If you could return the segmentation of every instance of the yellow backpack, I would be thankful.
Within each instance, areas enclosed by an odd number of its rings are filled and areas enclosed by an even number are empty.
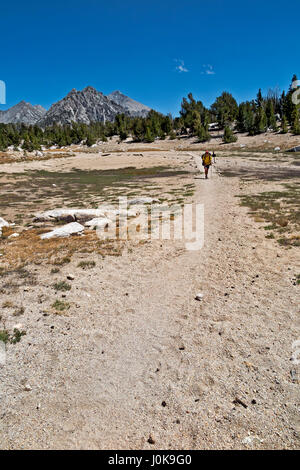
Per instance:
[[[210,153],[205,153],[202,157],[203,164],[204,166],[211,165],[212,161],[212,158]]]

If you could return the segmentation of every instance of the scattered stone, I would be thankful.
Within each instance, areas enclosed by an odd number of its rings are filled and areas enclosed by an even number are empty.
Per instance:
[[[97,209],[56,209],[38,213],[36,213],[35,216],[34,221],[40,221],[38,222],[49,221],[57,221],[66,220],[66,217],[71,217],[73,221],[78,220],[88,220],[92,217],[105,217],[103,210]]]
[[[274,151],[279,151],[282,149],[280,147],[276,147],[275,146]]]
[[[40,236],[41,239],[49,239],[57,237],[69,237],[70,235],[83,233],[84,227],[84,226],[76,222],[74,222],[55,229]]]
[[[0,238],[2,235],[2,228],[4,227],[8,227],[12,224],[10,224],[4,219],[0,217]]]
[[[248,445],[255,444],[259,444],[263,442],[258,436],[246,436],[242,441],[242,443]]]
[[[148,439],[148,443],[151,444],[155,444],[155,440],[154,436],[150,434],[150,435]]]
[[[111,220],[107,218],[93,218],[93,219],[86,222],[85,225],[86,226],[91,228],[92,229],[96,227],[97,229],[104,228],[108,227],[108,226],[111,222]]]
[[[30,384],[26,383],[28,384],[25,384],[24,389],[26,391],[31,391],[32,390],[32,386],[31,388]]]
[[[14,233],[10,235],[9,234],[8,239],[15,238],[19,237],[20,234],[18,233]]]
[[[237,398],[236,397],[233,401],[234,404],[239,404],[243,406],[245,408],[249,407],[248,406],[248,405],[244,403],[241,399]]]
[[[203,293],[198,293],[195,298],[195,300],[200,301],[203,299],[204,295]]]
[[[164,407],[166,407],[166,402],[164,401],[162,401],[161,405]]]
[[[11,225],[4,219],[0,217],[0,227],[7,227]]]
[[[68,274],[67,277],[68,280],[74,280],[75,279],[74,275],[70,274]]]
[[[286,151],[288,152],[300,152],[300,146],[297,146],[292,148],[288,150]]]

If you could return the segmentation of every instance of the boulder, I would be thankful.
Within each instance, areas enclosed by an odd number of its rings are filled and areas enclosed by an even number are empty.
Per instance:
[[[36,213],[35,216],[34,221],[40,221],[38,222],[45,221],[65,221],[69,222],[79,220],[81,221],[88,220],[92,217],[105,217],[105,213],[99,209],[53,209],[55,210],[50,210],[40,213]]]
[[[96,227],[97,228],[106,228],[111,222],[111,220],[107,218],[93,218],[85,223],[85,226],[92,228],[92,229]]]
[[[5,227],[7,227],[11,225],[4,219],[0,217],[0,228]]]
[[[15,233],[12,234],[8,236],[9,239],[14,238],[20,237],[19,236],[20,234],[15,232]]]
[[[55,229],[40,236],[41,239],[49,239],[57,237],[69,237],[70,235],[83,233],[84,227],[84,226],[76,222],[73,222],[60,227]]]
[[[297,146],[292,148],[288,150],[286,151],[288,152],[300,152],[300,146]]]
[[[0,238],[2,235],[2,229],[3,227],[7,227],[11,225],[4,219],[0,217]]]

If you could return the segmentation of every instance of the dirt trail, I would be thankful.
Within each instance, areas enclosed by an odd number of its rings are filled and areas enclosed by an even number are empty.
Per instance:
[[[72,285],[80,308],[70,317],[58,317],[55,323],[56,338],[47,333],[55,321],[32,308],[30,346],[15,357],[10,357],[2,380],[1,401],[0,440],[2,448],[94,448],[103,449],[178,448],[299,448],[300,431],[297,398],[299,386],[291,380],[290,369],[291,343],[300,336],[296,288],[291,283],[295,261],[293,249],[284,254],[258,230],[234,196],[240,192],[238,178],[223,178],[214,173],[210,180],[196,179],[196,202],[205,203],[205,247],[198,252],[186,251],[180,242],[155,242],[141,246],[132,253],[127,252],[120,258],[104,260],[103,265],[75,279]],[[21,377],[31,383],[32,392],[24,392],[20,387]],[[33,288],[26,302],[34,301],[38,288]],[[204,292],[203,302],[195,301],[195,294]],[[13,366],[21,373],[17,379],[10,371]],[[40,273],[41,283],[47,286],[47,279]],[[155,444],[147,443],[151,433]],[[233,403],[237,398],[245,404]]]

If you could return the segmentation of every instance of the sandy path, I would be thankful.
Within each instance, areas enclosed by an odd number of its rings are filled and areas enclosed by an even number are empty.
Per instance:
[[[72,284],[73,299],[79,306],[69,317],[42,317],[40,307],[34,305],[41,286],[33,287],[29,293],[25,293],[27,305],[31,305],[29,333],[16,355],[10,355],[2,380],[0,422],[0,441],[3,448],[202,448],[298,448],[300,433],[297,396],[299,385],[291,381],[291,343],[300,336],[296,288],[291,284],[294,250],[286,251],[283,258],[275,244],[269,242],[238,205],[235,196],[239,191],[238,179],[222,178],[215,173],[208,181],[196,179],[196,201],[205,203],[205,246],[200,252],[189,252],[179,243],[146,244],[119,258],[105,259],[101,265],[75,279]],[[20,384],[23,379],[31,383],[32,392],[24,392]],[[40,271],[40,281],[46,293],[49,281]],[[195,293],[204,292],[204,301],[194,301]],[[242,400],[248,408],[233,403],[236,397]],[[147,442],[150,433],[155,441],[154,445]],[[247,436],[251,436],[249,444],[242,443]],[[63,270],[67,272],[73,269],[69,266]]]

